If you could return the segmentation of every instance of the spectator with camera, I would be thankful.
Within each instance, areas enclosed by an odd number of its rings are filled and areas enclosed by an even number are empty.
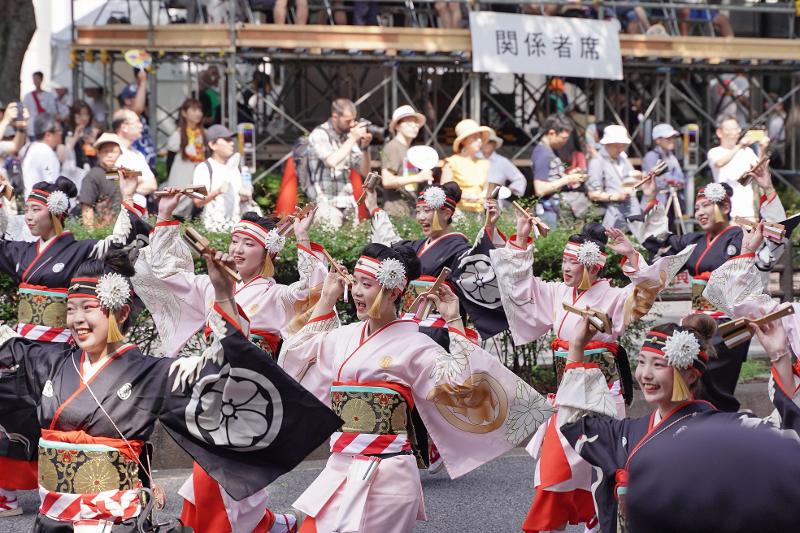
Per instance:
[[[62,128],[52,113],[39,113],[33,120],[34,141],[21,152],[22,162],[22,175],[24,186],[24,195],[25,199],[30,193],[34,184],[43,181],[53,184],[60,174],[61,166],[56,150],[62,140]]]
[[[135,142],[142,136],[143,124],[136,112],[126,109],[120,109],[112,116],[112,130],[118,136],[121,143],[122,152],[117,161],[117,166],[129,170],[141,172],[138,181],[137,194],[145,196],[156,190],[157,184],[155,177],[144,155],[133,148]]]
[[[540,200],[537,205],[537,214],[552,228],[556,227],[558,223],[562,189],[581,184],[581,175],[565,173],[565,165],[555,151],[562,148],[568,141],[573,129],[571,122],[564,115],[554,114],[547,117],[543,123],[541,129],[542,134],[531,155],[534,191],[536,195]],[[584,211],[588,207],[589,201],[582,195]]]
[[[137,79],[136,83],[127,84],[120,93],[118,99],[121,109],[127,110],[135,114],[137,118],[141,123],[141,130],[136,140],[132,141],[132,149],[141,153],[146,161],[151,173],[155,173],[156,165],[157,151],[150,130],[147,120],[145,116],[147,96],[147,72],[144,70],[139,70],[136,75]]]
[[[608,228],[612,227],[625,230],[627,226],[626,217],[633,215],[640,214],[641,209],[637,198],[630,186],[634,182],[641,177],[641,172],[635,170],[628,159],[625,151],[631,142],[627,130],[624,126],[614,124],[606,127],[600,141],[601,147],[597,156],[590,161],[588,169],[588,177],[586,185],[589,199],[598,204],[604,216],[603,225]]]
[[[79,193],[78,200],[81,205],[81,215],[83,224],[86,228],[103,227],[113,223],[119,211],[122,198],[117,171],[117,162],[122,153],[123,141],[115,134],[103,133],[92,146],[97,151],[96,165],[90,169],[83,179]]]
[[[666,204],[666,189],[671,185],[682,191],[685,185],[685,176],[675,152],[676,139],[681,135],[669,124],[663,123],[655,126],[652,131],[653,146],[644,156],[642,162],[642,171],[645,175],[652,170],[660,159],[667,164],[667,171],[656,178],[656,184],[658,192],[657,198],[662,204]]]
[[[389,215],[398,216],[409,216],[415,211],[418,184],[427,183],[433,179],[431,170],[420,170],[411,163],[406,156],[412,143],[425,123],[424,115],[415,111],[410,105],[404,105],[394,110],[389,129],[395,136],[384,147],[381,153],[381,178],[383,189],[384,209]]]
[[[345,221],[354,217],[356,212],[356,207],[350,176],[352,169],[366,177],[370,169],[371,163],[368,147],[372,139],[368,121],[359,121],[355,104],[350,99],[338,98],[331,103],[331,118],[313,130],[308,139],[308,177],[304,187],[306,196],[318,204],[316,218],[338,229]]]
[[[17,155],[25,144],[26,140],[27,116],[27,112],[15,102],[10,103],[6,106],[0,102],[0,158]]]

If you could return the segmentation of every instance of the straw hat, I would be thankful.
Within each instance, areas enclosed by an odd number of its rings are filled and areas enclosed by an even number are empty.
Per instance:
[[[482,126],[472,119],[465,119],[458,123],[455,128],[456,138],[453,143],[453,149],[455,153],[459,153],[461,148],[461,143],[468,137],[474,134],[480,133],[484,143],[488,141],[490,136],[495,133],[492,129],[486,126]]]
[[[630,144],[631,140],[628,136],[627,130],[624,126],[618,125],[609,125],[604,130],[602,138],[599,143],[603,145],[608,144]]]
[[[122,150],[123,143],[119,136],[115,134],[106,132],[100,135],[97,139],[93,145],[94,148],[99,148],[102,144],[112,143],[118,145]]]
[[[403,105],[394,110],[389,127],[390,131],[394,132],[398,123],[402,120],[409,117],[414,117],[421,128],[425,125],[426,120],[424,115],[415,111],[411,105]]]
[[[497,135],[495,131],[493,131],[489,137],[488,142],[491,142],[495,144],[495,150],[499,150],[502,146],[504,142],[502,138]]]

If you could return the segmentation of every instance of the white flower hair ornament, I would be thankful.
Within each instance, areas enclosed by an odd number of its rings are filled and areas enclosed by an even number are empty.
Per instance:
[[[272,255],[276,255],[281,252],[285,245],[286,240],[284,236],[279,233],[275,228],[266,233],[265,245],[265,249]]]
[[[117,273],[107,273],[100,277],[97,283],[96,291],[98,299],[103,307],[111,311],[119,311],[129,300],[131,292],[130,286],[126,278]]]
[[[406,283],[406,274],[404,266],[398,259],[388,258],[381,261],[376,273],[376,278],[380,284],[384,289],[391,290],[397,288],[403,288]]]
[[[67,196],[63,191],[57,190],[50,193],[47,198],[47,208],[49,213],[56,216],[60,216],[67,212],[69,205],[69,201]]]
[[[724,201],[727,197],[727,195],[724,186],[718,183],[711,183],[705,187],[703,191],[703,195],[705,198],[713,203],[720,203]]]
[[[439,209],[444,206],[447,198],[443,189],[435,186],[430,186],[421,194],[426,205],[433,209]]]
[[[601,250],[595,242],[588,241],[581,244],[576,254],[578,261],[583,265],[587,267],[591,267],[601,262],[602,258]]]
[[[695,335],[688,331],[675,331],[671,336],[666,339],[664,346],[664,355],[670,365],[677,369],[685,370],[691,366],[698,358],[701,350],[701,346]]]

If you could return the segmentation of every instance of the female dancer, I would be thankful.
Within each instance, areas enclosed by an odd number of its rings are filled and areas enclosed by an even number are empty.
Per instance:
[[[695,246],[685,265],[692,280],[692,307],[695,312],[707,314],[718,321],[725,321],[728,317],[702,297],[702,293],[712,272],[721,266],[730,258],[741,255],[743,231],[740,226],[732,225],[730,218],[732,188],[726,184],[711,183],[698,191],[695,202],[695,217],[701,230],[679,236],[670,234],[662,205],[656,200],[655,184],[649,183],[643,187],[647,206],[640,240],[649,251],[657,256],[678,253],[690,246]],[[746,358],[749,346],[749,341],[731,349],[725,348],[720,336],[713,339],[719,357],[710,362],[708,372],[711,385],[703,391],[703,397],[719,409],[733,412],[739,410],[739,403],[734,394],[742,364]],[[780,222],[786,218],[785,212],[772,183],[768,167],[754,174],[757,182],[764,192],[760,200],[760,214],[763,219]]]
[[[0,366],[4,369],[0,390],[2,398],[22,391],[34,400],[43,437],[38,441],[40,508],[33,531],[55,533],[109,531],[111,524],[134,521],[144,503],[139,489],[150,481],[151,475],[145,444],[159,419],[171,436],[236,498],[246,497],[294,466],[337,427],[341,422],[300,386],[288,378],[263,351],[246,341],[233,300],[233,284],[216,263],[230,261],[222,254],[206,255],[217,300],[212,325],[215,341],[202,356],[173,359],[145,356],[136,346],[122,342],[124,333],[133,321],[133,296],[128,278],[133,272],[126,250],[111,250],[104,261],[86,262],[70,282],[67,299],[67,326],[73,335],[74,344],[32,342],[17,336],[12,329],[1,326]],[[0,409],[0,423],[5,428],[4,441],[20,439],[16,430],[23,421],[3,403]],[[288,424],[301,433],[288,437],[276,428]]]
[[[587,347],[588,359],[602,369],[616,402],[618,416],[624,416],[624,398],[633,397],[627,356],[616,341],[628,326],[648,312],[655,298],[682,266],[691,250],[649,266],[620,230],[604,228],[598,224],[587,224],[581,233],[571,236],[565,249],[562,264],[563,282],[546,282],[532,275],[533,251],[531,238],[532,224],[531,218],[520,214],[517,219],[517,234],[508,241],[507,247],[491,250],[491,261],[499,282],[501,298],[515,344],[520,345],[534,341],[553,328],[555,335],[552,345],[558,378],[563,374],[569,344],[567,337],[580,321],[579,315],[564,310],[563,304],[592,307],[608,315],[612,326],[608,331],[597,332]],[[559,411],[558,421],[551,421],[546,428],[539,431],[529,446],[529,451],[538,459],[535,478],[536,491],[532,506],[523,527],[526,532],[559,529],[570,523],[590,522],[595,514],[590,492],[592,468],[567,448],[563,436],[558,433],[558,425],[564,417]],[[604,249],[610,237],[609,249],[623,256],[622,270],[631,280],[630,284],[621,288],[612,287],[608,280],[599,277],[606,260]]]
[[[285,239],[276,232],[274,221],[247,212],[242,220],[233,228],[228,253],[233,257],[236,268],[242,278],[235,291],[236,303],[243,309],[251,323],[251,334],[261,347],[277,356],[277,351],[282,335],[286,335],[291,321],[301,310],[303,304],[308,301],[312,288],[323,283],[327,269],[321,258],[321,247],[309,240],[308,231],[313,221],[313,215],[294,219],[294,228],[298,249],[298,265],[299,281],[287,286],[275,283],[273,261],[284,245]],[[171,216],[183,196],[175,189],[166,189],[167,196],[161,198],[157,223],[151,236],[150,246],[142,250],[136,265],[137,273],[133,280],[135,290],[153,315],[166,355],[172,357],[178,354],[192,336],[204,326],[213,302],[213,288],[207,275],[195,275],[190,249],[180,236],[180,222]]]
[[[102,240],[76,240],[70,232],[63,229],[70,198],[76,197],[76,187],[68,178],[59,177],[54,184],[43,182],[35,184],[25,203],[25,222],[36,240],[32,242],[0,240],[0,270],[13,277],[18,284],[18,316],[16,330],[22,337],[41,342],[67,342],[71,337],[66,325],[66,300],[69,281],[80,265],[88,259],[101,257],[112,243],[127,244],[140,235],[146,237],[149,228],[140,218],[145,212],[144,207],[134,204],[132,200],[137,181],[120,176],[120,187],[124,201],[112,235]],[[34,450],[29,450],[27,462],[11,458],[13,454],[20,458],[26,454],[0,453],[0,517],[22,514],[16,499],[16,491],[36,488],[36,466]],[[13,404],[23,417],[31,418],[35,416],[33,405],[18,397]],[[38,437],[38,428],[32,425],[28,439]]]
[[[559,413],[569,413],[570,422],[561,426],[561,431],[575,451],[595,468],[598,478],[593,485],[593,493],[598,506],[601,530],[605,532],[626,531],[624,504],[630,463],[644,446],[665,438],[672,438],[713,416],[715,420],[726,420],[746,426],[762,425],[770,427],[771,423],[740,413],[726,413],[718,411],[707,402],[693,399],[704,383],[703,377],[709,361],[714,355],[711,340],[716,331],[716,323],[708,316],[697,314],[684,318],[681,325],[664,323],[646,334],[644,344],[639,354],[635,375],[646,401],[656,408],[651,415],[634,419],[615,420],[616,409],[598,365],[584,362],[585,347],[592,335],[588,321],[582,320],[575,329],[575,337],[570,344],[567,369],[556,396]],[[754,327],[759,339],[772,360],[772,377],[777,385],[772,399],[784,428],[790,429],[795,440],[800,429],[800,408],[791,400],[795,389],[785,331],[778,321],[767,325]]]
[[[510,449],[545,420],[551,411],[544,398],[499,363],[496,358],[466,338],[456,296],[445,284],[431,298],[449,326],[450,353],[420,332],[416,322],[398,319],[396,307],[410,280],[418,278],[421,266],[413,250],[407,247],[390,248],[373,242],[364,249],[354,269],[352,296],[359,322],[340,327],[334,309],[349,280],[336,273],[329,274],[310,322],[284,345],[279,362],[289,374],[326,402],[345,420],[341,430],[331,438],[332,455],[322,473],[293,505],[308,516],[301,528],[302,532],[356,531],[371,532],[406,532],[414,529],[415,520],[425,518],[411,414],[414,408],[435,440],[451,477],[460,476]]]
[[[273,260],[283,247],[284,238],[276,232],[274,221],[247,212],[244,218],[234,227],[228,252],[242,278],[234,290],[235,302],[247,316],[250,323],[250,339],[276,358],[281,338],[300,328],[303,313],[314,287],[323,283],[327,268],[317,255],[322,248],[308,239],[308,231],[313,221],[313,214],[294,221],[294,229],[297,239],[299,281],[287,286],[275,283]],[[149,246],[142,251],[137,262],[137,273],[133,279],[134,288],[151,312],[166,354],[175,357],[194,334],[206,325],[209,315],[213,314],[214,288],[208,275],[196,275],[189,247],[180,236],[180,223],[171,217],[182,196],[174,189],[165,189],[170,195],[162,197],[159,206],[159,213]],[[229,530],[250,532],[258,523],[275,522],[277,532],[281,523],[290,531],[296,519],[288,514],[275,519],[267,508],[267,490],[259,491],[242,502],[235,501],[195,462],[193,472],[180,491],[185,500],[182,520],[199,533]]]

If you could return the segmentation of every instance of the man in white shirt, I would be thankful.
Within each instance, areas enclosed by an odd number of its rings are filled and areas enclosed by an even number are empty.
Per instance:
[[[143,126],[137,114],[127,109],[121,109],[114,113],[112,120],[112,128],[122,142],[122,155],[117,159],[116,167],[142,172],[138,179],[137,195],[145,196],[156,190],[157,184],[155,177],[143,154],[130,146],[141,137]],[[139,201],[144,199],[139,197]]]
[[[495,184],[508,187],[514,195],[520,197],[524,195],[527,187],[527,182],[524,176],[521,172],[511,160],[501,155],[496,151],[502,146],[503,140],[497,134],[492,134],[487,142],[481,148],[484,158],[489,161],[489,183]]]
[[[194,171],[193,186],[205,186],[208,191],[205,200],[193,200],[196,206],[203,209],[201,219],[208,230],[215,232],[229,232],[240,219],[240,205],[242,189],[241,175],[238,167],[239,159],[238,154],[234,155],[234,140],[235,134],[222,125],[216,124],[207,129],[204,134],[205,141],[213,153],[206,161],[196,166]]]
[[[29,137],[35,137],[34,124],[34,120],[37,115],[44,113],[50,113],[58,120],[58,114],[57,103],[55,97],[52,93],[45,91],[42,88],[44,77],[42,72],[36,71],[33,75],[33,81],[35,89],[25,95],[22,101],[23,107],[28,110],[30,119],[28,122],[28,133]]]
[[[62,139],[62,130],[54,115],[47,113],[40,113],[32,121],[35,141],[22,150],[22,164],[21,169],[24,185],[24,195],[26,199],[30,193],[35,183],[42,181],[54,183],[60,174],[60,162],[55,151]]]
[[[730,217],[755,217],[757,212],[755,206],[754,184],[744,186],[736,181],[758,161],[758,157],[751,147],[755,141],[746,135],[740,139],[741,131],[737,118],[733,115],[723,115],[718,121],[716,133],[721,145],[710,149],[707,155],[715,183],[729,183],[733,190]],[[768,145],[769,139],[765,136],[759,143],[762,150]]]

